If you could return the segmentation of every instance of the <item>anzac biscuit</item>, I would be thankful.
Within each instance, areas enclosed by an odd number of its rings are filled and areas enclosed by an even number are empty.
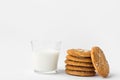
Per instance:
[[[88,67],[78,66],[66,65],[66,69],[70,70],[83,71],[95,71],[94,67]]]
[[[91,76],[95,76],[96,73],[93,71],[79,71],[67,70],[66,68],[65,72],[68,74],[78,76],[88,77]]]
[[[92,62],[91,58],[87,57],[76,57],[74,56],[68,55],[65,57],[69,60],[81,62]]]
[[[102,50],[98,47],[93,47],[91,51],[91,58],[94,66],[99,75],[103,77],[107,77],[109,73],[109,66],[104,54]]]
[[[92,63],[82,62],[78,62],[69,60],[65,60],[65,63],[69,65],[78,66],[91,67],[93,67],[93,64]]]
[[[66,51],[68,52],[67,53],[70,55],[78,57],[91,57],[91,55],[90,50],[77,49],[70,49]]]

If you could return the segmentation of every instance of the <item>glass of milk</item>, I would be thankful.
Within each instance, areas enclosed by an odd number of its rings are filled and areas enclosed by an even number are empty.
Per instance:
[[[31,41],[33,53],[33,67],[35,72],[44,73],[56,73],[57,69],[58,59],[60,51],[61,43],[60,41],[55,41],[57,42],[53,41],[55,42],[49,41],[42,41],[38,40],[34,40],[32,41]]]

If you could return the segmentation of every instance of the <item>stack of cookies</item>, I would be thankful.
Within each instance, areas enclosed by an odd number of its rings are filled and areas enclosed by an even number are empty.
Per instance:
[[[90,76],[94,76],[96,73],[92,63],[91,57],[91,53],[90,50],[76,49],[70,49],[67,51],[68,55],[67,54],[65,62],[66,64],[66,70],[65,70],[67,74],[69,74],[79,76],[87,76],[85,77]]]
[[[99,75],[103,77],[107,77],[109,73],[109,66],[104,54],[102,50],[98,47],[94,47],[90,50],[76,49],[71,49],[67,50],[67,54],[68,54],[66,57],[66,61],[65,59],[66,66],[64,67],[66,67],[65,71],[67,74],[79,76],[84,76],[86,77],[91,76],[95,76],[95,75],[97,71]]]

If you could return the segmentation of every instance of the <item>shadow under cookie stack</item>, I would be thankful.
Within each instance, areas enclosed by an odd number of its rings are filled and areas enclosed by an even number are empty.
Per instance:
[[[92,63],[91,57],[90,50],[76,49],[69,49],[67,52],[68,55],[66,57],[66,61],[65,59],[66,67],[65,65],[66,69],[65,72],[68,74],[72,75],[81,76],[85,76],[86,77],[91,76],[95,76],[96,73]]]

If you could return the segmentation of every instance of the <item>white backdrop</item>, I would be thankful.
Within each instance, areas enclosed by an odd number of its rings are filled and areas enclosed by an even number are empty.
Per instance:
[[[97,45],[101,47],[105,53],[106,56],[110,65],[111,70],[110,75],[107,79],[111,80],[116,79],[116,80],[120,79],[120,62],[119,64],[120,56],[120,38],[119,34],[120,34],[119,30],[120,24],[120,1],[118,0],[0,0],[0,79],[2,80],[6,80],[10,79],[15,80],[28,80],[26,79],[33,80],[51,80],[55,79],[56,80],[67,79],[71,80],[76,79],[76,80],[85,79],[94,80],[92,79],[101,80],[102,78],[98,76],[92,77],[81,77],[71,76],[64,73],[64,63],[66,52],[67,49],[72,48],[81,48],[90,49],[92,46]],[[41,40],[61,40],[62,42],[62,47],[58,65],[58,74],[48,75],[41,75],[33,73],[31,59],[32,50],[31,49],[30,41],[36,39]]]

